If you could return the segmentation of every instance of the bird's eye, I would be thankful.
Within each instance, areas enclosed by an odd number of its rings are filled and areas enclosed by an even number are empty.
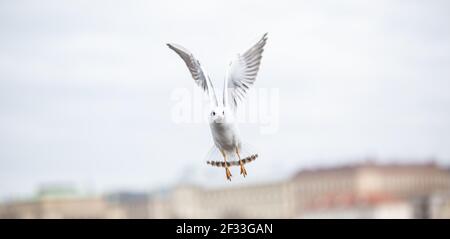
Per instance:
[[[223,110],[223,114],[224,116],[224,112]]]
[[[215,116],[215,112],[214,111],[210,113],[212,114],[210,115]]]

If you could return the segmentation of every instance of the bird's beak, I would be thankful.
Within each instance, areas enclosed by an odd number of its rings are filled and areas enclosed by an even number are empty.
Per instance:
[[[215,120],[216,123],[224,123],[224,119],[226,119],[222,116],[218,116]]]

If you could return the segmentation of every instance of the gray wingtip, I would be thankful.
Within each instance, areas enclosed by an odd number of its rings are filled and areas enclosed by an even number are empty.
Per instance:
[[[265,43],[267,41],[268,37],[268,32],[267,32],[263,34],[260,40],[260,42],[264,42]]]

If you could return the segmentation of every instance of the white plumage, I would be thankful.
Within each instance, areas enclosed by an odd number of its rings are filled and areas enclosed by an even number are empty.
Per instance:
[[[231,173],[228,167],[235,164],[232,162],[227,162],[227,158],[232,158],[232,155],[236,155],[240,166],[240,173],[245,177],[247,174],[244,164],[255,159],[258,154],[249,155],[249,160],[246,158],[241,158],[242,147],[242,143],[236,121],[236,110],[239,104],[245,97],[248,91],[255,81],[260,65],[264,49],[267,39],[267,33],[254,45],[242,54],[238,54],[236,58],[232,60],[226,73],[223,90],[223,98],[220,104],[209,76],[196,58],[186,49],[181,46],[174,44],[167,44],[169,48],[175,51],[185,62],[194,80],[208,95],[210,100],[211,110],[209,121],[212,135],[215,146],[221,152],[224,159],[223,167],[225,167],[227,180],[231,180]],[[215,162],[215,166],[220,165]]]

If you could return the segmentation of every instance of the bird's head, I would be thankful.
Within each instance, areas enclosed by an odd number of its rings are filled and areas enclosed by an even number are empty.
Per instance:
[[[228,121],[232,115],[230,113],[226,107],[216,107],[211,109],[209,117],[210,122],[219,123],[224,123]]]

